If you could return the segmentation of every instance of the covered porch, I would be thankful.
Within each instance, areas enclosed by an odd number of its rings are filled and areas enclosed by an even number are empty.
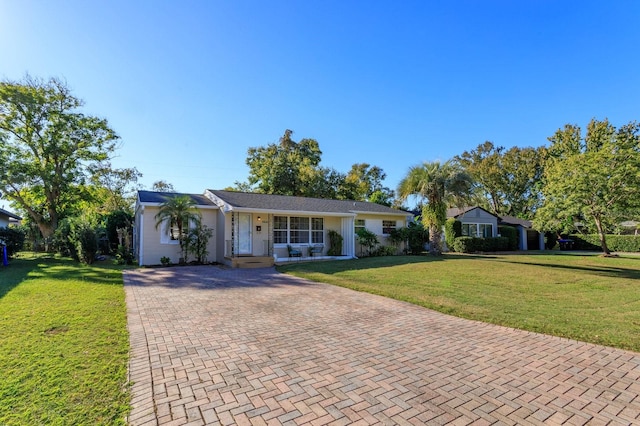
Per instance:
[[[352,259],[355,255],[354,215],[317,213],[258,211],[239,211],[234,209],[223,213],[222,217],[224,232],[224,246],[220,252],[224,253],[223,263],[232,267],[247,268],[269,267],[278,264],[297,262]],[[330,245],[328,234],[331,229],[342,236],[342,246],[340,255],[329,255]]]

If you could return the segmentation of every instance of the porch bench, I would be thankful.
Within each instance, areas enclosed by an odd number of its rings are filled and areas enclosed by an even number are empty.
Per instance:
[[[313,258],[314,254],[322,254],[324,249],[324,245],[320,245],[322,244],[318,245],[309,246],[309,256]]]
[[[302,257],[302,253],[300,250],[296,249],[289,245],[287,245],[287,248],[289,257]]]

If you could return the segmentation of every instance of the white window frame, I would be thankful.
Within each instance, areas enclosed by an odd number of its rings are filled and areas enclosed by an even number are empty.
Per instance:
[[[397,221],[395,220],[382,220],[382,234],[385,235],[390,235],[392,231],[390,230],[396,230],[397,228]],[[389,232],[385,232],[386,229]],[[386,227],[385,225],[386,222]]]
[[[462,235],[465,236],[480,238],[490,238],[494,236],[494,231],[492,223],[462,223]],[[486,237],[482,234],[481,227],[486,227],[490,227],[490,236]],[[465,227],[467,227],[468,231],[465,235]],[[474,231],[473,235],[471,235],[472,228]]]
[[[274,215],[274,226],[273,230],[274,234],[274,246],[298,245],[307,246],[317,244],[324,244],[324,218],[320,217],[298,216],[294,216]],[[286,218],[286,228],[276,228],[276,223],[279,219],[277,218]],[[282,238],[278,238],[278,242],[276,242],[276,232],[281,233],[286,233],[286,242],[282,242]],[[292,229],[292,219],[298,223],[296,228]],[[304,228],[304,223],[298,221],[300,220],[306,221],[307,228]],[[292,241],[292,234],[297,236],[296,241]],[[317,228],[318,222],[321,227]]]

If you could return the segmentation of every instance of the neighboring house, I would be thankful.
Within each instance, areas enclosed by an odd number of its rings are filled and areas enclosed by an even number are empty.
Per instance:
[[[355,228],[364,227],[376,234],[383,244],[391,230],[406,226],[412,215],[407,212],[368,202],[323,199],[215,190],[206,190],[203,195],[189,195],[198,203],[197,208],[207,215],[205,223],[214,229],[214,237],[210,240],[209,260],[234,266],[270,266],[275,261],[280,262],[308,258],[326,258],[329,249],[328,230],[334,230],[343,237],[341,259],[355,258],[356,245]],[[136,224],[134,234],[135,253],[140,265],[159,264],[163,255],[175,260],[179,250],[175,245],[167,248],[169,235],[167,229],[155,228],[155,217],[161,204],[166,198],[178,194],[139,191],[136,206]]]
[[[500,219],[500,225],[506,225],[514,227],[518,231],[519,239],[519,245],[518,249],[523,251],[530,250],[545,250],[544,234],[537,231],[532,228],[532,222],[524,219],[510,216],[502,216]]]
[[[16,215],[5,210],[0,208],[0,228],[7,227],[8,227],[9,224],[18,223],[22,218]]]
[[[454,218],[460,221],[462,225],[462,235],[467,236],[485,238],[498,236],[498,223],[499,217],[480,207],[465,207],[461,208],[451,208],[447,210],[447,218]]]

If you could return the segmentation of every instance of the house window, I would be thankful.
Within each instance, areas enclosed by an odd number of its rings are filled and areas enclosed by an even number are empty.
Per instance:
[[[284,216],[274,216],[274,244],[288,244],[288,217]]]
[[[382,222],[382,228],[383,234],[391,234],[396,228],[396,221],[384,220]]]
[[[290,243],[308,243],[310,235],[309,234],[309,218],[305,217],[290,217]]]
[[[324,235],[323,218],[312,218],[311,221],[312,226],[311,233],[311,240],[313,244],[324,244]]]
[[[355,229],[356,235],[360,229],[365,229],[365,220],[363,219],[356,219],[355,222]]]
[[[462,223],[462,236],[478,237],[483,238],[493,237],[493,224],[487,224],[481,223],[477,224],[471,223]]]
[[[479,224],[478,227],[478,231],[479,231],[478,235],[480,235],[485,238],[493,237],[493,228],[492,224]]]
[[[324,227],[323,218],[296,217],[278,216],[274,216],[274,244],[309,244],[307,243],[322,244],[324,241]]]

